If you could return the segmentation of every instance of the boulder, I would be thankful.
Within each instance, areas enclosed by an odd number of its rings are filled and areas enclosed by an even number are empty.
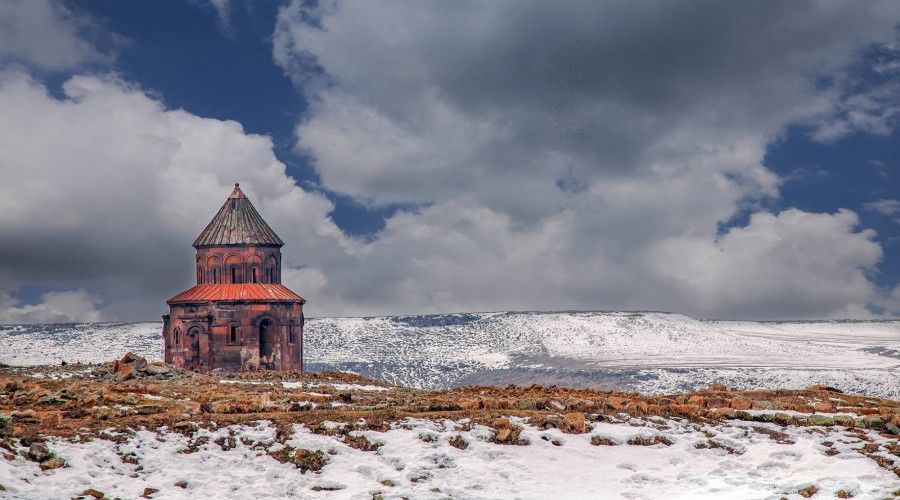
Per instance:
[[[145,369],[144,367],[144,372],[150,375],[165,375],[171,373],[172,369],[164,364],[158,363],[148,364]]]
[[[573,412],[564,414],[562,432],[572,434],[581,434],[586,432],[585,419],[584,414],[580,412]]]
[[[705,401],[704,397],[698,394],[694,394],[689,397],[687,401],[688,404],[700,406],[704,406]]]
[[[830,413],[834,411],[834,406],[829,402],[821,401],[813,404],[813,408],[816,412],[823,413]]]
[[[747,410],[751,409],[753,403],[750,399],[745,397],[740,396],[732,399],[731,402],[731,408],[738,410]]]
[[[710,384],[708,390],[711,392],[724,392],[728,390],[726,385],[722,383],[714,383]]]
[[[12,420],[24,423],[37,423],[38,421],[37,414],[34,410],[30,409],[18,411],[12,411],[10,414]]]
[[[693,404],[675,404],[670,407],[673,413],[683,416],[694,416],[698,414],[700,409],[700,406]]]
[[[124,365],[120,364],[115,374],[116,380],[121,381],[129,380],[134,378],[135,374],[135,369],[133,365],[127,364]]]
[[[39,467],[43,470],[51,470],[59,468],[66,466],[66,462],[62,458],[56,457],[52,457],[40,463]]]
[[[46,444],[42,442],[33,442],[29,448],[27,454],[28,458],[34,461],[38,462],[42,462],[52,457],[52,454]]]
[[[123,364],[128,364],[132,363],[137,360],[142,358],[134,353],[129,351],[119,360]]]

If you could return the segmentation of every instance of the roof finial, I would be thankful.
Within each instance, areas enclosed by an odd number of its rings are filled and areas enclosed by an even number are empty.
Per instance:
[[[236,182],[234,185],[235,188],[239,188],[239,183]]]

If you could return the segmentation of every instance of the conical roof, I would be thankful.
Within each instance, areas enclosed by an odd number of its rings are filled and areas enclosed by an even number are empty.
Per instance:
[[[240,245],[245,244],[281,246],[285,244],[266,223],[249,200],[236,183],[233,191],[215,216],[193,243],[194,247],[221,245]]]

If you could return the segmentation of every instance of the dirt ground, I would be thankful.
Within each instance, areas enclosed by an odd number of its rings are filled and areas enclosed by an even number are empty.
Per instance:
[[[374,430],[387,430],[391,423],[410,417],[433,419],[466,419],[495,428],[497,441],[515,444],[516,428],[507,417],[524,417],[540,428],[554,427],[568,433],[588,433],[592,422],[619,419],[628,416],[680,418],[698,422],[731,419],[772,423],[783,426],[840,426],[875,430],[888,439],[888,451],[900,458],[900,401],[846,394],[830,387],[814,386],[804,390],[773,390],[735,391],[716,383],[695,392],[655,396],[549,386],[473,386],[431,391],[401,387],[343,372],[300,373],[294,372],[191,373],[129,355],[108,364],[18,368],[0,367],[0,444],[10,455],[20,443],[26,446],[51,436],[90,439],[109,429],[130,430],[142,428],[190,432],[203,426],[220,426],[268,419],[284,429],[297,422],[314,429],[332,429],[324,422],[339,422]],[[900,469],[890,460],[882,465],[900,475]]]

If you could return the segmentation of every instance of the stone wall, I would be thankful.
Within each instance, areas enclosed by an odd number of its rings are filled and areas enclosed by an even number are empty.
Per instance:
[[[232,371],[258,369],[301,370],[301,346],[303,330],[303,315],[301,302],[212,302],[196,304],[172,304],[170,315],[164,317],[165,362],[186,369],[206,370],[221,368]],[[261,354],[261,347],[270,347],[271,353],[265,352]],[[233,339],[231,328],[235,326],[235,334]],[[270,341],[261,346],[261,339]]]

